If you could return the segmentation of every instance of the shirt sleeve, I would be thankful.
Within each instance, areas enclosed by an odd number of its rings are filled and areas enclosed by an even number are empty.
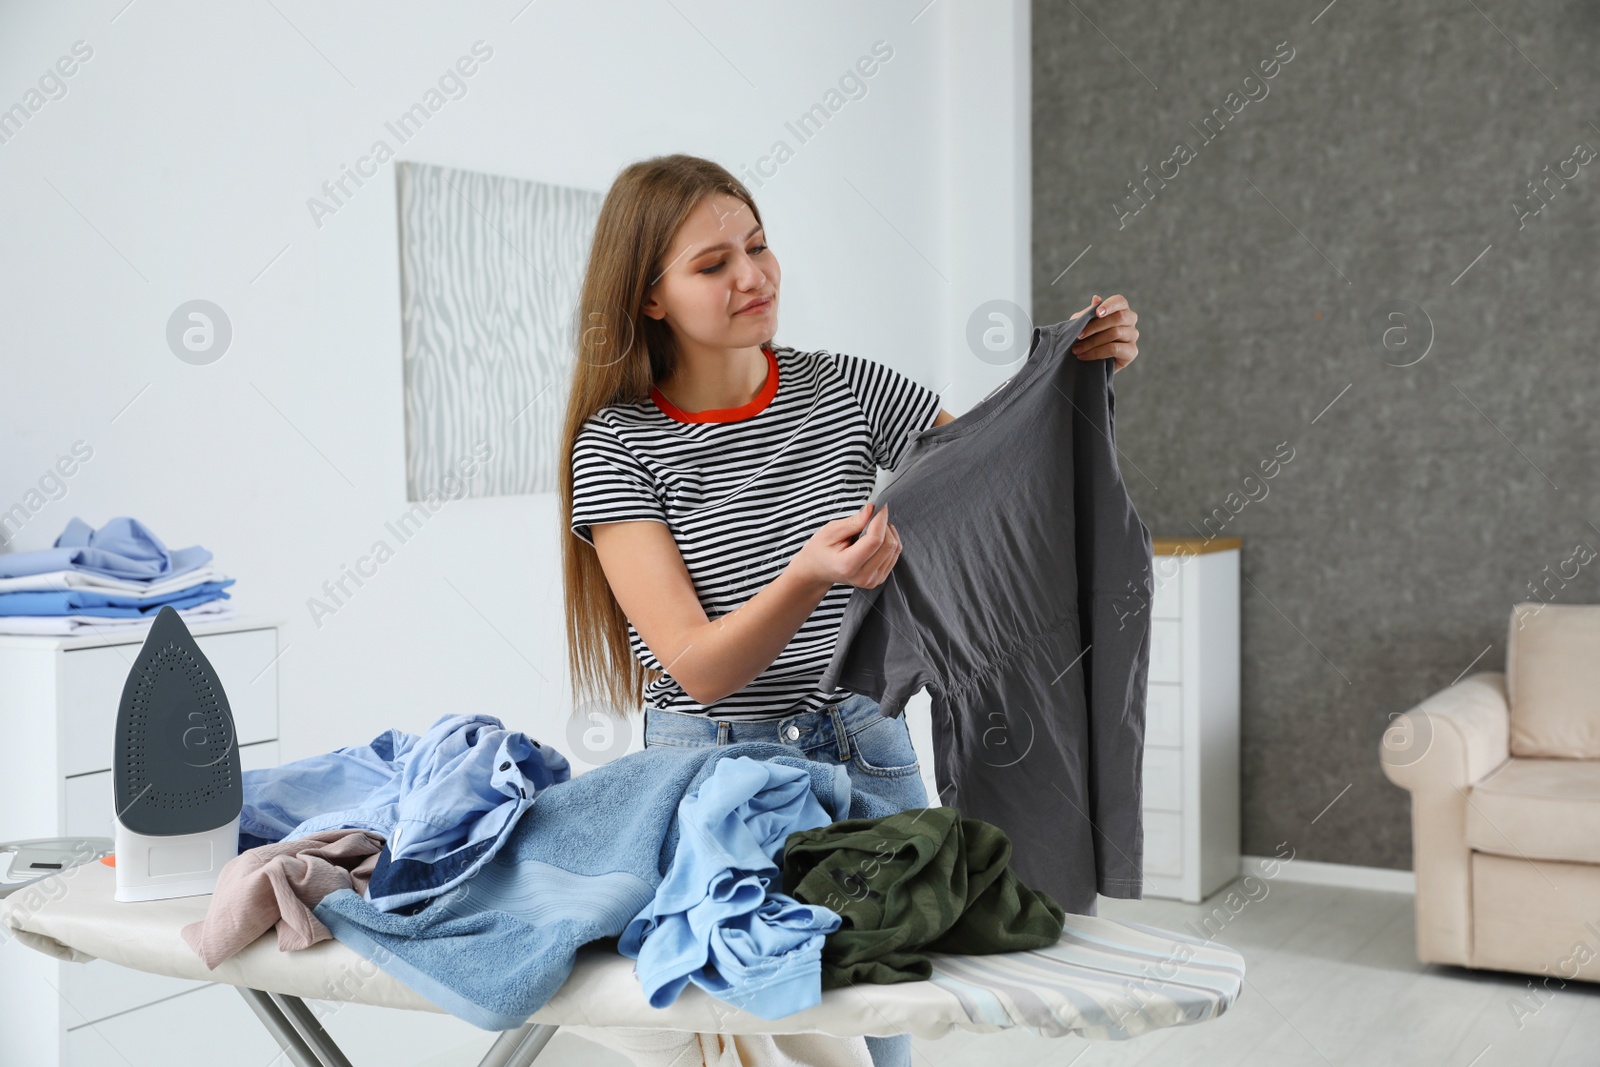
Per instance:
[[[891,470],[897,467],[912,437],[931,426],[941,407],[939,395],[907,376],[885,365],[860,357],[834,353],[835,363],[872,427],[874,460],[880,468]]]
[[[855,588],[847,605],[831,660],[818,684],[825,693],[840,688],[870,697],[885,716],[900,715],[911,696],[937,680],[923,655],[914,633],[918,623],[908,609],[904,595],[892,572],[888,580],[874,588]]]
[[[579,433],[573,447],[573,504],[570,528],[575,535],[592,546],[591,524],[635,520],[650,520],[669,525],[662,498],[648,470],[622,442],[613,429],[602,421],[590,420]]]

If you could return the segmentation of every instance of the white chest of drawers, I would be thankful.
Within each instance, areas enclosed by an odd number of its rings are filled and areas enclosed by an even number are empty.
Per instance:
[[[1240,539],[1157,539],[1153,539],[1155,571],[1143,769],[1144,895],[1198,902],[1236,877],[1240,869]]]
[[[0,636],[0,840],[64,836],[112,836],[111,766],[115,722],[124,684],[147,631],[100,637]],[[64,963],[0,938],[0,1064],[87,1065],[136,1062],[153,1053],[164,1063],[211,1062],[212,1056],[191,1060],[190,1053],[234,1046],[244,1063],[254,1053],[255,1019],[232,989],[144,974],[102,962]],[[235,722],[244,770],[278,764],[278,620],[238,618],[189,628],[223,684]],[[197,1030],[216,1033],[213,1041],[191,1040]],[[172,1040],[174,1026],[186,1032],[183,1041]],[[242,1045],[235,1033],[242,1028],[251,1037]]]

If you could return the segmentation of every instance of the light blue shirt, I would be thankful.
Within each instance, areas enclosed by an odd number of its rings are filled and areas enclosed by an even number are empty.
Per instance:
[[[297,838],[328,829],[364,829],[386,839],[368,888],[368,897],[379,910],[390,911],[440,895],[466,879],[492,857],[540,791],[570,778],[570,765],[560,753],[486,715],[444,715],[421,737],[391,728],[366,745],[348,747],[274,767],[242,773],[241,847]]]
[[[178,550],[168,550],[157,536],[136,519],[123,516],[110,519],[97,531],[74,515],[52,548],[0,554],[0,578],[11,578],[71,569],[122,579],[168,579],[194,570],[212,559],[212,552],[198,545]]]
[[[839,929],[842,919],[830,909],[801,903],[782,893],[780,868],[784,843],[791,832],[829,825],[833,820],[814,795],[810,776],[798,768],[741,756],[722,760],[696,790],[685,795],[678,807],[679,839],[670,867],[650,904],[640,911],[619,936],[618,951],[637,960],[635,971],[652,1007],[670,1006],[690,981],[713,995],[763,1019],[776,1019],[819,1003],[821,994],[820,963],[825,935]]]

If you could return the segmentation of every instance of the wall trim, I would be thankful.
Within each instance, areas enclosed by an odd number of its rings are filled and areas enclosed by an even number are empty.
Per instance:
[[[1241,857],[1241,875],[1250,874],[1263,879],[1262,867],[1269,863],[1276,863],[1275,873],[1270,880],[1400,893],[1415,894],[1415,876],[1414,871],[1295,859],[1287,861],[1275,856],[1247,855]]]

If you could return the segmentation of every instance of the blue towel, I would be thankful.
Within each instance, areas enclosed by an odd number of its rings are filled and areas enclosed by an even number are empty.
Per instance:
[[[229,578],[221,581],[205,582],[162,596],[149,597],[76,588],[60,590],[0,593],[0,616],[46,616],[79,615],[102,617],[154,617],[164,605],[182,609],[231,596],[221,590],[235,583],[235,579]]]
[[[213,553],[199,546],[171,551],[143,524],[130,517],[114,517],[97,531],[75,516],[56,540],[54,548],[0,554],[0,579],[73,569],[123,579],[166,579],[192,571],[210,561]]]
[[[542,791],[495,857],[466,881],[411,916],[381,912],[351,889],[327,896],[313,912],[340,941],[446,1011],[488,1031],[518,1027],[556,993],[571,972],[579,946],[618,935],[651,901],[678,847],[677,805],[708,776],[720,760],[745,756],[803,769],[829,819],[884,817],[899,810],[892,801],[861,788],[853,791],[846,767],[806,759],[785,746],[769,742],[748,742],[687,748],[656,746],[623,757]]]

